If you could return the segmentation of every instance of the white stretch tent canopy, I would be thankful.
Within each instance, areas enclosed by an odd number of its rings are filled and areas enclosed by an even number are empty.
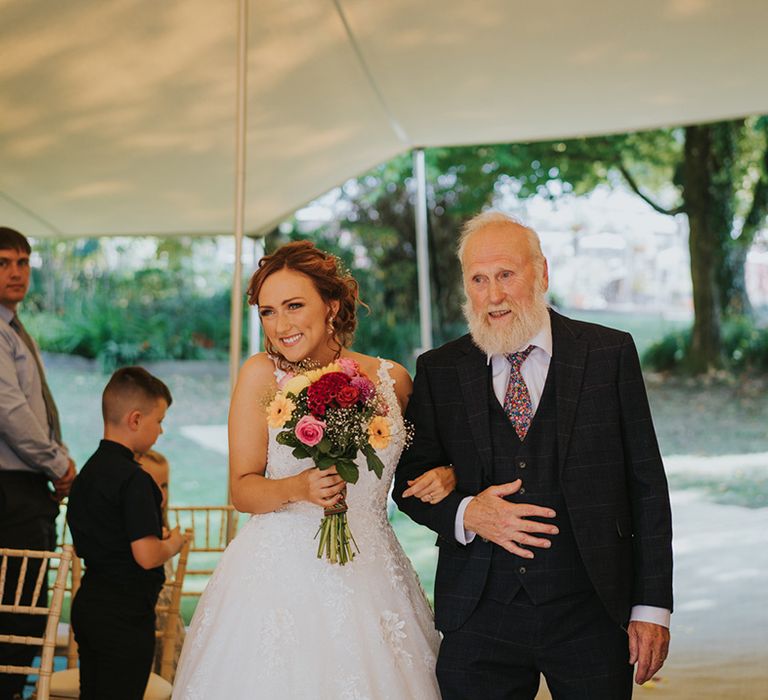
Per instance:
[[[248,28],[248,109],[245,232],[260,232],[335,185],[410,147],[547,139],[719,119],[768,111],[768,92],[765,88],[765,31],[768,24],[768,3],[763,0],[591,0],[538,3],[516,0],[420,0],[250,0]],[[0,0],[0,222],[33,235],[201,234],[233,232],[237,2],[201,0],[66,0]]]

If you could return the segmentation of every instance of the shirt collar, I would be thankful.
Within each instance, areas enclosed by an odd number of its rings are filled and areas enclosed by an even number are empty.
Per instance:
[[[9,309],[4,305],[0,304],[0,319],[4,320],[9,325],[14,316],[14,312]]]
[[[113,452],[132,461],[138,465],[135,459],[133,451],[123,444],[107,439],[102,439],[100,442],[100,449]]]
[[[548,314],[546,321],[536,335],[520,347],[512,350],[511,352],[518,352],[531,345],[546,352],[551,360],[552,354],[552,339],[551,320]],[[506,359],[505,354],[498,354],[487,354],[487,365],[494,364],[502,359],[506,364]]]

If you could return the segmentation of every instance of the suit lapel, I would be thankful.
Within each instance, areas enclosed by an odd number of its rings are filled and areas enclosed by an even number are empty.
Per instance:
[[[588,347],[588,343],[580,339],[578,329],[565,318],[554,311],[550,311],[552,327],[553,349],[552,361],[555,369],[555,379],[558,441],[558,456],[559,468],[562,472],[572,431],[582,384]]]
[[[490,439],[488,377],[487,357],[473,343],[468,336],[464,350],[466,354],[457,362],[457,369],[460,387],[466,408],[470,429],[481,464],[483,473],[488,480],[492,474],[492,456]]]

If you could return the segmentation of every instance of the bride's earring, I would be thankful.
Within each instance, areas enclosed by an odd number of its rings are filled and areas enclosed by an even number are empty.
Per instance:
[[[334,334],[333,317],[330,317],[328,321],[327,328],[327,332],[330,336]]]

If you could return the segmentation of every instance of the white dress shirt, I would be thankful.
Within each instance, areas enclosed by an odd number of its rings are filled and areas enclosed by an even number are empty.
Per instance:
[[[510,352],[521,352],[531,345],[535,346],[522,365],[520,371],[528,389],[534,416],[539,405],[545,384],[552,356],[552,339],[551,324],[548,320],[544,327],[528,342]],[[487,363],[491,366],[493,391],[499,403],[503,406],[511,369],[511,365],[504,354],[487,355]],[[630,621],[642,621],[655,623],[669,628],[671,611],[653,606],[637,605],[632,608]],[[468,496],[461,501],[457,510],[455,520],[455,537],[460,544],[465,545],[473,541],[475,533],[464,528],[464,513],[473,496]]]

